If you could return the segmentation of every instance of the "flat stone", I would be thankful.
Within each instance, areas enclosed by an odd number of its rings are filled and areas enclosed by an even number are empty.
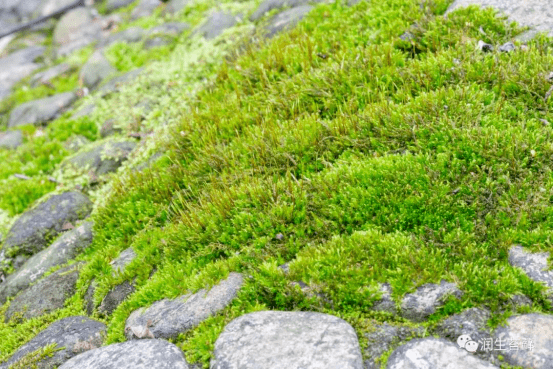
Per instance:
[[[99,312],[104,315],[107,316],[111,315],[116,308],[129,296],[135,291],[134,283],[127,281],[123,281],[125,282],[119,284],[112,288],[104,298],[101,303],[98,309]]]
[[[138,68],[128,72],[122,75],[116,77],[109,80],[99,88],[99,90],[102,96],[106,96],[108,94],[119,91],[121,86],[125,85],[125,84],[130,82],[139,76],[145,68]]]
[[[204,320],[224,309],[235,298],[243,283],[242,275],[237,273],[230,273],[227,279],[222,281],[209,291],[203,289],[194,294],[188,294],[172,300],[166,299],[157,302],[148,308],[141,308],[133,312],[126,321],[125,333],[128,339],[145,338],[175,338],[180,334],[192,329]]]
[[[132,10],[131,15],[131,20],[135,20],[139,18],[151,15],[157,7],[161,5],[163,3],[159,0],[140,0],[136,7]]]
[[[380,285],[380,291],[382,294],[382,298],[373,305],[372,310],[386,312],[394,314],[398,313],[397,312],[396,305],[391,297],[392,291],[391,286],[387,283],[385,283]]]
[[[494,347],[498,349],[501,342],[505,344],[506,350],[500,352],[506,362],[512,365],[535,369],[544,369],[553,367],[553,317],[549,315],[539,314],[527,314],[523,315],[510,317],[507,321],[507,326],[498,328],[494,334]],[[515,342],[517,349],[510,346]]]
[[[145,34],[145,30],[140,27],[131,27],[127,29],[113,34],[108,37],[99,43],[99,47],[106,47],[116,42],[120,42],[131,43],[137,42],[141,40]]]
[[[133,3],[136,0],[107,0],[105,7],[107,12],[111,12],[116,10],[127,6]]]
[[[404,317],[417,322],[422,322],[426,318],[435,312],[437,307],[442,305],[445,298],[450,295],[455,295],[458,299],[463,293],[457,288],[455,284],[446,282],[442,280],[440,284],[427,284],[420,287],[413,293],[405,295],[401,307],[401,312]]]
[[[514,246],[509,251],[509,263],[515,267],[521,268],[528,277],[534,281],[543,283],[549,288],[553,288],[553,271],[548,270],[549,266],[548,264],[549,252],[533,253],[525,251],[523,247],[519,246]]]
[[[22,214],[15,222],[9,231],[5,240],[3,249],[7,257],[13,257],[20,254],[27,255],[32,255],[44,249],[56,236],[62,232],[63,225],[68,222],[74,223],[87,217],[92,210],[93,204],[86,196],[78,192],[66,192],[59,195],[54,195],[48,198],[48,200],[29,210]]]
[[[94,42],[99,40],[102,36],[102,27],[101,20],[94,17],[91,9],[84,7],[79,7],[69,11],[62,16],[56,25],[53,36],[54,44],[61,47],[56,51],[56,57],[61,57],[69,54]]]
[[[136,145],[135,142],[122,141],[124,142],[104,142],[89,151],[82,152],[68,159],[65,163],[65,165],[71,165],[78,169],[82,169],[87,168],[92,171],[97,175],[102,175],[116,171],[127,159],[129,154],[132,152]]]
[[[152,28],[148,30],[148,35],[166,35],[177,36],[186,30],[190,28],[189,24],[182,22],[169,22]]]
[[[23,318],[29,319],[43,315],[63,307],[66,300],[75,293],[75,288],[79,273],[77,269],[78,264],[63,268],[44,278],[14,298],[11,302],[6,312],[6,323],[16,313],[22,313]]]
[[[89,88],[93,89],[99,85],[102,81],[116,72],[116,70],[109,62],[105,57],[102,50],[96,50],[93,54],[89,59],[83,66],[81,70],[80,77],[85,85]]]
[[[425,338],[423,339],[414,339],[396,349],[389,357],[386,368],[389,369],[427,369],[432,368],[455,369],[483,369],[500,368],[474,356],[469,352],[446,340],[433,338]]]
[[[144,45],[144,49],[148,50],[154,48],[169,45],[172,41],[164,37],[155,37],[149,39],[145,41]]]
[[[40,11],[40,15],[42,16],[46,16],[52,14],[60,9],[61,9],[74,3],[76,1],[72,0],[46,0],[41,6]]]
[[[173,344],[163,340],[148,340],[130,341],[106,346],[83,353],[71,359],[58,368],[59,369],[137,369],[188,369],[190,368],[181,350]]]
[[[347,322],[334,316],[320,313],[306,312],[261,311],[244,315],[230,322],[218,338],[215,344],[214,357],[211,363],[210,369],[228,369],[226,368],[255,369],[261,368],[268,369],[286,368],[293,369],[313,369],[317,368],[336,369],[359,369],[363,368],[362,358],[357,336],[354,330]]]
[[[75,257],[92,243],[93,237],[92,230],[93,222],[86,222],[78,227],[64,234],[59,238],[50,246],[32,257],[16,272],[8,277],[0,286],[0,304],[5,303],[6,299],[15,295],[19,292],[38,280],[49,270],[53,267],[64,264]]]
[[[222,12],[218,11],[211,14],[205,22],[192,33],[194,34],[198,34],[206,39],[212,39],[220,35],[224,30],[233,26],[241,19],[229,12]]]
[[[250,17],[250,21],[256,21],[260,19],[268,12],[274,9],[279,9],[289,7],[291,8],[303,5],[307,5],[310,3],[315,3],[325,1],[323,0],[315,0],[317,1],[309,0],[267,0],[263,1]]]
[[[19,130],[12,130],[14,131],[3,132],[5,133],[0,133],[0,149],[9,149],[14,150],[18,147],[23,143],[23,135],[21,131]]]
[[[306,15],[314,8],[310,5],[303,5],[293,8],[292,8],[277,14],[271,18],[267,27],[265,37],[270,38],[274,36],[278,33],[293,27]]]
[[[135,259],[137,255],[132,247],[130,247],[121,252],[121,253],[117,258],[113,260],[110,264],[115,274],[120,273],[122,273],[126,267],[128,265]]]
[[[73,92],[67,92],[45,98],[24,103],[18,106],[11,112],[8,124],[9,127],[14,127],[22,125],[31,124],[37,125],[49,122],[55,119],[76,101],[77,95]]]
[[[52,344],[56,344],[57,351],[50,357],[46,357],[36,363],[38,368],[52,368],[57,367],[76,355],[83,352],[100,347],[102,343],[106,328],[105,324],[88,318],[83,316],[75,316],[62,319],[53,323],[37,335],[30,341],[22,346],[9,358],[5,364],[0,365],[0,369],[7,369],[8,366],[16,363],[26,355],[40,349]]]
[[[0,58],[0,100],[11,94],[11,89],[16,83],[32,74],[32,72],[39,68],[40,64],[34,62],[39,57],[43,55],[46,50],[45,46],[32,46],[25,49],[17,51],[2,58]]]
[[[510,21],[515,21],[522,26],[528,26],[533,29],[533,33],[542,32],[550,33],[548,34],[553,37],[553,9],[547,1],[541,0],[526,0],[522,1],[516,0],[455,0],[449,8],[446,14],[459,8],[471,5],[479,5],[483,7],[493,7],[508,17]]]
[[[71,65],[63,63],[36,74],[31,78],[30,83],[31,85],[36,87],[40,84],[44,84],[49,82],[53,79],[71,70]]]

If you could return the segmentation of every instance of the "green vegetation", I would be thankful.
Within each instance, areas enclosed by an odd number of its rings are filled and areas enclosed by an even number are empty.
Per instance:
[[[464,293],[460,300],[451,299],[423,324],[430,326],[444,317],[474,306],[485,306],[494,313],[490,325],[500,324],[514,311],[509,298],[521,292],[533,300],[532,312],[551,310],[543,288],[507,264],[507,250],[515,242],[535,251],[551,248],[552,190],[551,100],[545,95],[551,86],[546,77],[553,68],[552,39],[541,36],[511,53],[485,53],[475,48],[479,38],[496,46],[511,40],[523,30],[488,11],[473,7],[442,16],[449,1],[391,0],[384,2],[363,2],[351,7],[341,3],[318,5],[295,29],[270,40],[240,48],[242,53],[222,58],[249,37],[248,27],[213,42],[179,40],[163,60],[148,64],[149,75],[103,100],[91,96],[98,109],[91,117],[72,121],[67,115],[47,126],[46,136],[31,138],[16,152],[0,152],[0,185],[11,190],[0,195],[0,206],[13,217],[54,187],[45,179],[68,153],[62,146],[70,131],[96,139],[98,126],[112,116],[129,132],[156,132],[156,139],[147,143],[123,171],[95,194],[100,204],[92,216],[95,222],[95,243],[79,258],[87,261],[78,283],[78,292],[61,311],[24,322],[0,323],[0,359],[6,357],[50,322],[63,316],[84,313],[84,296],[93,278],[98,284],[95,294],[96,305],[115,284],[134,279],[138,290],[109,317],[96,317],[108,323],[108,344],[124,340],[124,322],[134,309],[217,283],[235,270],[248,277],[237,299],[226,310],[175,340],[190,361],[208,365],[216,338],[228,322],[244,313],[265,309],[321,311],[342,317],[353,325],[361,339],[374,320],[408,324],[401,318],[370,310],[380,296],[379,283],[390,282],[395,301],[424,283],[455,282]],[[122,52],[110,51],[119,70],[125,71],[147,63],[148,59],[130,45]],[[119,277],[112,276],[109,262],[130,246],[139,255]],[[165,155],[143,171],[127,170],[160,150]],[[140,116],[134,109],[146,97],[153,103],[148,115]],[[31,182],[19,183],[10,177],[14,172],[34,176]],[[310,288],[306,294],[295,283],[303,280]],[[277,266],[290,262],[290,271],[287,275]],[[407,41],[399,38],[407,31],[413,36]]]

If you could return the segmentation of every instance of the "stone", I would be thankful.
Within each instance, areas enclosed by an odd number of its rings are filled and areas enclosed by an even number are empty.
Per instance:
[[[279,9],[289,7],[291,8],[303,5],[307,5],[313,2],[322,2],[322,0],[314,0],[316,1],[310,0],[267,0],[263,1],[250,17],[250,19],[252,22],[256,21],[260,19],[267,13],[274,9]]]
[[[42,72],[36,74],[31,78],[30,83],[33,87],[35,87],[41,84],[47,84],[53,79],[61,75],[66,73],[71,70],[71,65],[64,63],[60,63],[62,64],[57,65]]]
[[[103,138],[117,134],[120,134],[122,131],[122,129],[114,126],[115,120],[113,119],[109,119],[104,122],[104,123],[100,129],[100,136]]]
[[[426,284],[418,288],[414,293],[406,294],[402,301],[401,308],[402,315],[406,318],[418,322],[422,322],[426,318],[435,312],[437,307],[441,305],[446,297],[453,295],[459,299],[463,293],[456,287],[456,285],[442,280],[439,285],[437,284]]]
[[[135,291],[134,283],[130,283],[129,281],[125,281],[119,284],[112,288],[104,298],[101,303],[98,309],[99,312],[104,315],[107,316],[111,315],[116,308],[129,296]]]
[[[3,132],[5,133],[0,133],[0,149],[9,149],[14,150],[18,147],[23,143],[23,135],[21,131],[19,130],[12,130],[14,131]]]
[[[244,315],[230,322],[218,338],[215,344],[214,357],[211,363],[210,369],[224,369],[228,368],[255,369],[259,368],[270,369],[274,368],[307,369],[323,368],[330,369],[359,369],[363,368],[362,358],[357,336],[354,330],[347,322],[334,316],[320,313],[305,312],[261,311]]]
[[[40,15],[42,16],[46,16],[54,13],[59,10],[72,4],[75,3],[75,0],[48,0],[41,4]]]
[[[139,18],[151,15],[156,8],[162,4],[163,3],[159,0],[140,0],[136,7],[132,10],[131,15],[131,20],[135,20]]]
[[[507,42],[499,47],[499,51],[504,52],[511,52],[515,50],[516,49],[515,45],[511,42]]]
[[[382,294],[382,298],[373,305],[372,310],[386,312],[393,314],[397,313],[396,305],[391,297],[392,291],[391,286],[387,283],[385,283],[380,285],[380,291]]]
[[[186,30],[190,28],[189,24],[182,22],[169,22],[152,28],[148,30],[148,35],[166,35],[177,36]]]
[[[227,279],[222,281],[208,292],[203,289],[194,294],[188,294],[172,300],[166,299],[157,302],[148,308],[141,308],[134,311],[126,321],[125,331],[128,339],[132,339],[148,337],[155,338],[176,338],[179,334],[184,333],[193,328],[206,319],[224,309],[235,298],[243,283],[243,275],[236,273],[230,273]]]
[[[27,211],[20,216],[15,222],[7,234],[3,249],[7,257],[14,257],[17,255],[32,255],[44,249],[56,236],[62,232],[63,225],[68,222],[74,223],[87,217],[92,210],[93,204],[86,196],[78,192],[66,192],[61,194],[50,196],[46,201]]]
[[[310,5],[304,5],[292,8],[277,14],[271,18],[268,25],[266,29],[265,37],[270,38],[274,36],[278,33],[293,27],[306,15],[314,8]]]
[[[143,37],[145,33],[144,29],[140,27],[131,27],[127,29],[113,34],[108,37],[100,42],[99,43],[99,47],[106,47],[116,42],[132,43],[140,41]]]
[[[90,116],[94,111],[96,107],[96,105],[94,104],[88,104],[82,107],[72,115],[72,118],[75,119],[85,116]]]
[[[56,52],[57,57],[64,56],[72,52],[88,45],[100,39],[103,31],[101,21],[95,17],[91,9],[84,7],[79,7],[69,11],[62,16],[56,25],[53,36],[54,44],[61,46]]]
[[[553,37],[553,9],[547,1],[541,0],[526,0],[522,1],[512,0],[456,0],[449,7],[446,15],[459,8],[471,5],[479,5],[483,7],[492,7],[508,17],[510,21],[515,21],[520,25],[532,28],[532,33],[542,32],[546,32]]]
[[[510,317],[507,321],[507,326],[498,328],[494,334],[494,344],[497,345],[499,341],[505,343],[509,347],[511,342],[516,342],[518,350],[510,349],[500,352],[506,362],[514,366],[520,366],[525,368],[544,369],[553,367],[553,317],[549,315],[539,314],[527,314],[523,315]],[[526,347],[522,346],[526,343]],[[531,349],[530,344],[533,346]]]
[[[116,10],[127,6],[133,3],[136,0],[107,0],[106,5],[105,3],[105,8],[107,12],[111,12]]]
[[[29,76],[34,71],[40,67],[40,65],[34,61],[45,54],[46,48],[43,46],[31,46],[8,55],[0,59],[0,100],[11,94],[11,89],[16,83]]]
[[[38,125],[46,123],[55,119],[76,101],[77,95],[73,92],[66,92],[45,98],[24,103],[18,106],[11,112],[8,124],[9,127],[14,127],[22,125],[31,124]]]
[[[48,276],[42,279],[35,284],[18,295],[12,300],[6,312],[6,322],[10,320],[15,313],[22,313],[23,318],[28,319],[40,316],[44,314],[52,312],[63,307],[66,300],[75,293],[75,288],[79,273],[78,270],[79,264],[63,268]]]
[[[83,316],[74,316],[59,320],[53,323],[37,335],[30,341],[22,346],[9,358],[5,364],[0,365],[0,369],[7,369],[8,366],[16,363],[26,355],[40,349],[52,344],[56,344],[57,351],[50,357],[46,356],[36,364],[38,368],[44,369],[57,367],[76,355],[85,351],[100,347],[103,342],[106,329],[105,324],[88,318]]]
[[[31,284],[39,280],[47,271],[56,266],[64,264],[75,257],[92,243],[93,237],[92,230],[93,222],[86,222],[78,227],[64,234],[60,237],[47,248],[36,254],[32,257],[17,271],[9,276],[4,283],[0,284],[0,304],[5,303],[6,299],[15,295],[26,288]]]
[[[88,315],[92,315],[94,311],[95,306],[94,302],[94,298],[95,290],[97,286],[97,282],[94,280],[92,280],[86,292],[84,297],[85,303],[85,308],[87,312]]]
[[[93,90],[96,87],[105,79],[116,72],[116,70],[109,62],[105,57],[102,50],[96,50],[93,54],[89,59],[83,66],[81,70],[80,77],[84,85]]]
[[[80,170],[87,168],[92,171],[96,175],[102,175],[116,171],[126,160],[137,144],[133,142],[121,141],[123,142],[105,142],[100,144],[88,151],[78,153],[77,155],[70,158],[64,164],[72,166]]]
[[[133,70],[109,80],[98,89],[103,97],[111,93],[119,91],[120,87],[127,83],[128,83],[137,78],[144,69],[145,68],[138,68]]]
[[[425,369],[429,368],[460,369],[485,369],[500,368],[474,356],[470,353],[457,345],[442,339],[430,338],[425,338],[421,339],[414,339],[396,349],[389,357],[386,367],[388,369]]]
[[[144,45],[144,49],[149,50],[153,48],[165,46],[171,44],[171,40],[164,37],[153,37],[155,38],[150,38],[145,41]]]
[[[114,272],[114,275],[120,273],[122,273],[126,267],[128,265],[135,259],[137,255],[132,247],[130,247],[121,252],[121,253],[117,258],[113,260],[110,264]]]
[[[513,246],[509,251],[509,255],[508,259],[510,264],[514,267],[522,269],[527,276],[534,281],[542,283],[549,288],[553,288],[553,271],[549,270],[548,260],[549,256],[549,252],[533,253],[525,251],[523,247],[519,246]]]
[[[188,369],[190,368],[181,350],[175,345],[164,340],[153,339],[149,340],[130,341],[106,346],[85,352],[71,359],[58,368],[61,369],[98,369],[102,368],[119,369]]]
[[[485,42],[481,40],[479,40],[477,46],[478,49],[484,52],[490,52],[494,50],[494,46]]]
[[[241,19],[229,12],[222,12],[218,11],[211,14],[205,22],[193,32],[194,35],[198,34],[206,39],[212,39],[220,35],[224,30],[233,26]]]
[[[175,14],[177,13],[186,7],[190,2],[190,0],[171,0],[167,3],[164,13]]]
[[[74,135],[65,142],[64,147],[68,150],[72,152],[76,152],[78,151],[84,146],[90,143],[91,142],[89,139],[82,135]]]

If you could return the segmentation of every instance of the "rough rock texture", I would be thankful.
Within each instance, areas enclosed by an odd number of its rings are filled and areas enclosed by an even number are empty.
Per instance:
[[[98,309],[99,312],[104,315],[111,315],[116,308],[130,295],[135,291],[134,283],[128,281],[124,281],[123,283],[117,285],[109,291],[102,301]]]
[[[9,149],[13,150],[20,146],[23,142],[23,135],[21,131],[17,130],[12,130],[14,131],[3,132],[5,133],[0,133],[0,149]]]
[[[421,322],[427,317],[435,312],[436,307],[440,306],[445,298],[450,295],[453,295],[459,298],[463,294],[453,283],[449,283],[445,281],[441,281],[440,285],[434,284],[427,284],[420,287],[413,293],[405,295],[401,305],[401,310],[403,316],[414,321]]]
[[[62,8],[70,5],[74,3],[76,1],[72,0],[48,0],[43,2],[43,3],[40,7],[40,15],[43,16],[49,15]]]
[[[527,315],[515,316],[508,319],[506,327],[499,327],[494,334],[494,347],[498,350],[501,342],[506,350],[500,352],[508,363],[515,366],[521,366],[527,368],[540,369],[553,368],[553,316],[540,314],[525,314]],[[512,342],[516,343],[517,350],[511,347]]]
[[[502,0],[456,0],[448,9],[449,12],[461,7],[465,7],[471,5],[480,5],[484,7],[492,7],[498,10],[502,13],[508,16],[511,21],[515,21],[523,26],[530,26],[533,30],[533,34],[540,32],[548,32],[550,36],[553,36],[553,9],[548,1],[540,0],[508,1]]]
[[[92,242],[93,237],[92,230],[93,222],[85,222],[85,223],[61,236],[49,247],[30,258],[18,271],[8,277],[6,281],[0,284],[0,304],[3,304],[7,298],[13,296],[39,279],[49,270],[55,266],[64,264],[73,258],[81,251],[89,246]]]
[[[162,4],[163,3],[159,0],[140,0],[140,1],[131,13],[131,20],[135,20],[139,18],[151,15],[156,8]]]
[[[4,364],[0,365],[0,369],[7,369],[8,366],[18,361],[27,354],[35,351],[44,347],[55,343],[60,350],[55,352],[52,357],[47,357],[37,363],[38,369],[49,369],[58,366],[78,354],[101,346],[106,327],[103,323],[93,320],[83,316],[75,316],[66,318],[55,322],[37,335],[30,341],[17,350],[15,354]]]
[[[133,70],[109,80],[103,85],[99,89],[103,96],[113,92],[118,92],[120,86],[136,78],[143,70],[143,68],[138,68]]]
[[[362,358],[356,333],[348,323],[334,316],[324,314],[308,312],[296,312],[262,311],[241,316],[228,324],[215,343],[214,358],[211,363],[211,369],[225,369],[229,368],[254,369],[262,368],[267,369],[277,368],[300,369],[323,368],[328,369],[359,369],[363,368]]]
[[[76,192],[66,192],[66,193],[51,196],[48,200],[27,211],[18,218],[8,233],[4,245],[4,249],[7,257],[12,257],[17,254],[22,254],[31,255],[45,248],[52,239],[61,232],[64,224],[68,222],[75,222],[83,219],[89,215],[92,210],[92,202],[83,194]]]
[[[380,290],[382,293],[382,298],[373,305],[372,310],[387,312],[394,314],[397,313],[396,308],[395,302],[391,298],[392,291],[391,286],[387,283],[381,284]]]
[[[268,25],[266,29],[266,37],[269,38],[286,29],[288,29],[294,26],[307,14],[314,8],[309,5],[303,5],[293,8],[289,9],[278,14],[271,18]]]
[[[452,343],[441,339],[429,338],[423,339],[414,339],[396,349],[389,357],[386,368],[389,369],[427,369],[431,368],[452,369],[483,369],[500,368],[474,356],[465,350]]]
[[[368,342],[368,346],[365,351],[367,359],[365,362],[365,369],[380,369],[380,364],[376,362],[385,353],[390,349],[397,345],[402,341],[416,337],[421,337],[424,333],[424,328],[422,327],[414,329],[414,328],[390,325],[387,323],[379,324],[375,327],[376,329],[364,335]]]
[[[164,340],[152,340],[130,341],[106,346],[83,353],[71,359],[58,368],[60,369],[149,369],[188,369],[190,368],[181,350],[175,345]]]
[[[109,62],[105,57],[102,50],[97,50],[82,67],[80,75],[80,78],[87,87],[92,89],[96,87],[105,79],[109,76],[116,72],[116,70]]]
[[[165,46],[170,44],[171,43],[170,39],[168,39],[165,37],[153,37],[155,38],[150,38],[145,41],[144,45],[144,49],[148,50],[157,47]]]
[[[237,273],[230,273],[227,279],[222,281],[208,292],[203,289],[194,294],[188,294],[172,300],[165,299],[157,302],[148,308],[141,308],[133,312],[127,320],[125,329],[126,335],[129,339],[149,337],[156,338],[173,338],[195,327],[202,321],[215,314],[230,304],[237,294],[243,283],[242,275]]]
[[[145,33],[144,29],[140,27],[131,27],[123,31],[115,33],[100,42],[99,45],[101,47],[106,47],[116,42],[124,42],[128,43],[137,42],[141,40]]]
[[[149,35],[169,35],[176,36],[180,34],[191,27],[189,24],[181,22],[170,22],[151,28],[148,32]]]
[[[125,7],[129,5],[135,1],[136,0],[107,0],[106,5],[106,10],[107,12],[111,12],[120,8]]]
[[[28,124],[41,124],[49,122],[57,117],[70,106],[78,98],[74,92],[67,92],[45,98],[24,103],[18,106],[11,112],[8,125],[10,127]]]
[[[92,150],[80,153],[73,157],[68,159],[67,163],[77,168],[87,168],[94,172],[97,176],[116,171],[121,166],[123,162],[127,160],[128,156],[135,147],[136,143],[123,141],[125,142],[109,142],[103,143],[93,149]]]
[[[100,39],[102,35],[102,26],[100,21],[94,17],[90,9],[83,7],[78,7],[66,13],[61,17],[54,30],[53,40],[55,44],[61,46],[56,52],[57,57],[64,56],[89,44]]]
[[[49,82],[53,79],[71,70],[71,66],[66,63],[62,63],[46,70],[36,74],[31,78],[30,82],[32,86],[36,86],[40,84],[44,84]]]
[[[192,34],[198,34],[203,37],[207,39],[212,39],[216,37],[221,34],[224,30],[233,26],[237,23],[238,17],[229,12],[213,12],[209,17],[206,22],[196,29]]]
[[[189,0],[170,0],[167,4],[165,9],[165,13],[175,14],[176,13],[183,9],[192,1]]]
[[[79,274],[78,270],[79,264],[63,268],[48,276],[38,282],[14,298],[6,312],[6,322],[16,313],[22,313],[22,316],[26,319],[40,316],[63,307],[66,299],[74,294],[76,282]]]
[[[312,2],[321,2],[325,0],[314,0],[316,1],[308,0],[264,0],[250,17],[250,21],[256,21],[263,17],[266,13],[274,9],[278,9],[288,7],[293,8],[302,5],[306,5]]]
[[[509,263],[513,266],[521,268],[529,278],[537,282],[543,282],[548,288],[553,288],[553,271],[548,270],[549,266],[548,264],[549,252],[535,253],[526,252],[522,246],[514,246],[509,251]]]
[[[123,272],[127,265],[131,263],[136,257],[136,253],[132,247],[130,247],[122,251],[120,255],[110,263],[114,272],[115,273],[119,273]]]
[[[33,61],[43,55],[46,50],[46,48],[42,46],[32,46],[25,49],[20,50],[0,59],[0,100],[8,96],[11,92],[12,87],[18,82],[29,75],[41,66]]]

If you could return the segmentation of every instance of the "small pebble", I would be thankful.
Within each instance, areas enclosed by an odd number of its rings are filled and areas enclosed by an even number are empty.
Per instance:
[[[516,49],[515,45],[511,42],[507,42],[499,47],[499,50],[502,52],[511,52],[515,50]]]

